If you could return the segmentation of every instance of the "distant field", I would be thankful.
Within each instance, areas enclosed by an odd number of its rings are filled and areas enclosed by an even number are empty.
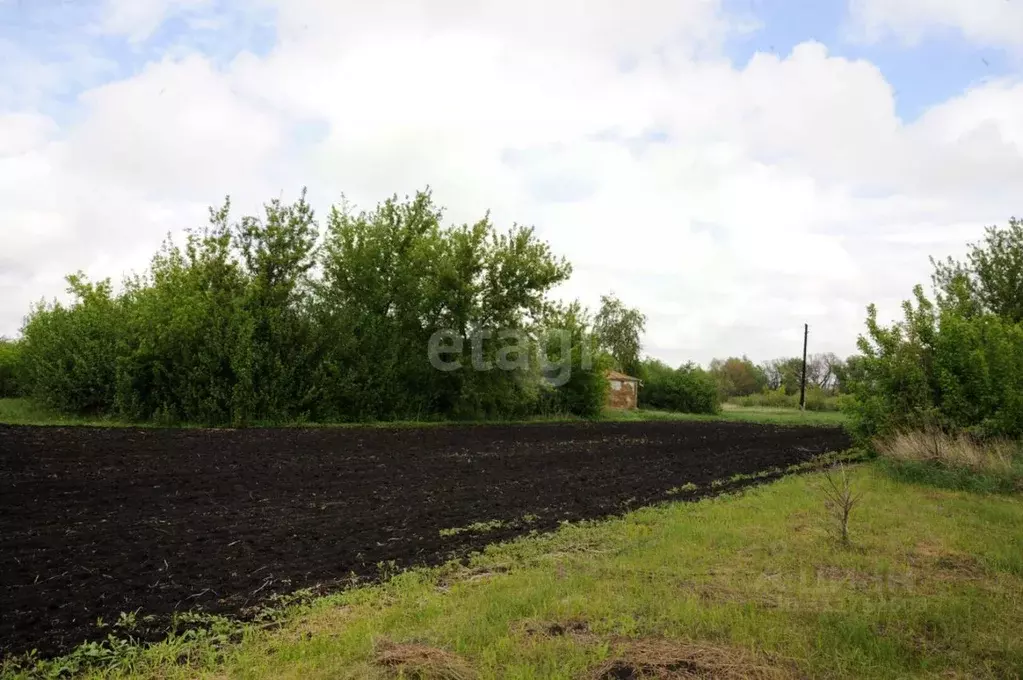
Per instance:
[[[688,414],[642,409],[635,411],[606,411],[603,416],[604,420],[629,422],[634,421],[711,421],[718,420],[800,425],[845,425],[846,416],[839,412],[802,412],[797,409],[760,407],[744,407],[725,403],[719,415]],[[76,425],[99,426],[128,426],[139,425],[106,418],[95,418],[68,416],[53,413],[26,399],[0,399],[0,423],[16,425]],[[387,427],[402,426],[425,426],[449,424],[441,421],[426,422],[390,422],[369,424]],[[524,422],[577,422],[581,419],[571,417],[552,417],[548,418],[534,418]],[[314,426],[332,426],[319,424]]]
[[[727,403],[722,405],[722,411],[717,415],[687,414],[647,410],[643,409],[630,412],[617,412],[608,417],[619,420],[686,420],[709,421],[718,420],[752,422],[768,424],[793,425],[812,425],[835,426],[845,425],[847,421],[846,415],[840,412],[830,411],[802,411],[790,408],[754,407],[746,407]]]

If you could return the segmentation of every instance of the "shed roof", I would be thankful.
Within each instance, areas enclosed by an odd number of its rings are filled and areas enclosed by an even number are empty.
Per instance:
[[[612,380],[626,381],[641,382],[638,378],[627,375],[617,371],[607,371],[607,379]]]

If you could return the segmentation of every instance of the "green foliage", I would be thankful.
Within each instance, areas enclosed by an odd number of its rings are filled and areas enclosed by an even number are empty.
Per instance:
[[[580,309],[575,320],[549,306],[547,292],[570,276],[571,268],[524,226],[499,233],[486,217],[471,225],[445,227],[428,191],[402,201],[393,196],[370,212],[353,213],[345,203],[329,211],[323,236],[304,194],[291,205],[271,200],[260,216],[231,221],[229,201],[210,211],[209,225],[189,232],[182,247],[168,240],[144,273],[130,277],[116,295],[109,280],[92,285],[81,274],[69,277],[71,304],[42,304],[32,310],[23,330],[22,359],[26,386],[39,404],[64,413],[172,423],[220,424],[451,418],[519,418],[553,406],[578,415],[597,415],[603,387],[603,358],[586,371],[583,347],[593,341]],[[570,380],[554,387],[542,378],[536,350],[555,319],[569,324],[574,334],[564,355],[572,368]],[[438,370],[428,358],[432,338],[444,331],[456,339],[457,349],[448,355],[456,370]]]
[[[802,377],[802,357],[790,357],[792,358],[778,359],[767,362],[761,367],[765,374],[766,380],[766,388],[772,391],[781,389],[785,395],[799,394]]]
[[[713,375],[692,363],[687,363],[674,370],[659,360],[647,360],[641,366],[640,375],[642,382],[639,397],[641,407],[689,413],[713,414],[718,412],[720,401],[718,385]]]
[[[41,304],[33,309],[23,330],[22,347],[23,375],[29,394],[46,407],[67,413],[93,414],[105,411],[114,403],[115,394],[117,357],[125,342],[125,324],[124,301],[113,296],[110,280],[94,284],[87,281],[82,273],[68,276],[68,292],[75,300],[70,306]]]
[[[646,316],[637,309],[627,307],[613,293],[601,297],[601,305],[594,322],[594,331],[601,350],[611,355],[615,368],[629,375],[636,376],[640,368],[641,335],[645,329]]]
[[[862,356],[851,363],[845,381],[853,399],[848,402],[856,433],[865,437],[900,430],[935,427],[950,431],[964,430],[983,436],[1023,437],[1023,327],[1009,291],[1020,290],[1019,264],[1023,262],[1023,234],[1019,221],[1013,220],[1008,231],[989,230],[985,246],[974,246],[967,264],[952,262],[936,265],[937,304],[928,299],[919,285],[914,290],[914,300],[903,302],[904,319],[887,328],[878,324],[876,306],[868,307],[867,333],[858,340]]]
[[[189,233],[183,250],[168,242],[154,258],[149,273],[128,280],[120,300],[124,313],[124,344],[116,359],[116,398],[105,408],[126,418],[218,424],[242,424],[253,418],[277,416],[250,410],[253,395],[245,390],[245,381],[251,370],[253,319],[246,303],[254,282],[237,257],[235,233],[229,222],[229,202],[220,209],[210,211],[210,225]]]
[[[23,370],[22,355],[22,344],[18,341],[8,339],[0,336],[0,398],[13,398],[22,396],[24,380],[22,374]]]
[[[826,393],[834,393],[841,390],[843,376],[846,371],[846,362],[832,353],[817,353],[808,355],[806,366],[806,382],[808,390],[815,387]],[[802,357],[792,357],[773,360],[762,364],[760,368],[764,372],[767,390],[783,389],[786,395],[799,395],[803,368]]]
[[[710,365],[710,373],[715,380],[722,398],[750,395],[759,392],[767,387],[768,379],[763,368],[755,365],[751,360],[744,356],[742,358],[732,357],[724,360],[714,359]]]
[[[1007,228],[1002,229],[995,226],[987,227],[982,243],[970,243],[966,263],[949,258],[942,262],[932,260],[935,270],[932,280],[936,290],[939,306],[955,308],[966,316],[989,313],[1016,323],[1023,322],[1023,220],[1011,217]]]
[[[551,305],[546,314],[545,322],[546,328],[541,330],[540,350],[543,379],[539,397],[539,412],[544,415],[568,414],[591,418],[599,416],[605,407],[610,386],[605,374],[613,365],[613,357],[601,351],[597,338],[592,331],[589,316],[577,301],[567,305]]]
[[[392,198],[370,213],[353,214],[344,206],[331,212],[322,262],[323,276],[312,308],[322,354],[317,366],[321,408],[314,417],[324,420],[419,418],[433,413],[460,418],[521,417],[535,407],[537,387],[528,340],[547,308],[546,292],[568,278],[572,268],[562,259],[555,258],[545,243],[537,241],[531,229],[516,226],[506,233],[497,233],[487,217],[474,224],[449,229],[441,228],[442,215],[428,193],[421,193],[403,204]],[[460,368],[440,372],[426,360],[431,337],[441,331],[453,331],[458,348],[444,359]],[[523,370],[507,371],[493,365],[503,356],[523,361]],[[494,331],[494,337],[473,336]]]
[[[955,308],[937,309],[924,295],[921,287],[915,288],[916,304],[904,302],[905,319],[888,328],[878,325],[875,306],[868,309],[868,334],[860,338],[861,374],[849,381],[849,390],[854,398],[849,404],[855,431],[863,437],[905,429],[935,427],[953,431],[965,429],[980,435],[1003,435],[1013,437],[1023,436],[1023,326],[989,313],[966,318]]]

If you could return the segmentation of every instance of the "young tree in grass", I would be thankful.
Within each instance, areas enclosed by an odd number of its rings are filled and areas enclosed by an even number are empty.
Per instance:
[[[601,297],[601,307],[594,320],[594,331],[601,349],[613,357],[616,368],[630,375],[636,375],[639,371],[640,364],[641,336],[644,331],[647,318],[637,309],[626,306],[613,292]]]

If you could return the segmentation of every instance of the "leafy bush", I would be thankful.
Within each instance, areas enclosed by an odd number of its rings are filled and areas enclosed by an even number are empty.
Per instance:
[[[1004,436],[1014,438],[1023,437],[1023,329],[1017,295],[1023,283],[1023,223],[1013,219],[1008,230],[989,229],[984,243],[972,245],[967,264],[951,261],[937,265],[934,280],[937,304],[926,297],[920,285],[914,288],[914,300],[903,302],[904,319],[887,328],[878,324],[876,306],[868,307],[867,332],[858,342],[862,356],[850,361],[845,382],[852,399],[847,402],[855,431],[864,438],[916,429],[937,428],[947,432],[967,431],[982,437]]]
[[[23,361],[27,388],[40,403],[66,413],[108,414],[127,419],[222,424],[257,422],[519,417],[539,410],[544,394],[548,406],[587,416],[598,413],[607,387],[601,369],[583,371],[583,345],[591,337],[582,318],[576,319],[570,361],[574,369],[568,383],[547,388],[534,361],[520,370],[474,370],[468,367],[477,358],[490,365],[508,347],[502,340],[487,340],[478,352],[469,339],[476,331],[519,331],[536,343],[540,329],[570,320],[553,312],[546,293],[569,276],[572,269],[529,229],[517,226],[501,233],[485,218],[472,225],[446,227],[428,192],[403,201],[393,197],[369,212],[353,213],[345,204],[330,211],[322,241],[314,214],[303,196],[291,205],[270,201],[261,217],[248,216],[232,223],[229,202],[211,212],[208,227],[190,232],[182,247],[168,241],[145,273],[130,278],[116,295],[110,282],[88,283],[82,275],[69,276],[71,304],[48,303],[33,309],[24,328]],[[446,329],[465,341],[455,354],[460,370],[437,371],[426,356],[433,335]]]
[[[642,364],[640,374],[642,385],[639,392],[639,401],[641,407],[691,413],[713,414],[719,410],[719,394],[718,383],[710,373],[691,363],[685,364],[677,369],[673,369],[657,360],[648,360]]]
[[[24,380],[22,376],[23,367],[21,346],[20,342],[0,337],[0,398],[12,398],[22,396]]]
[[[50,306],[40,305],[32,311],[23,331],[22,346],[23,375],[29,395],[46,407],[67,413],[95,414],[109,410],[115,399],[117,357],[124,347],[126,329],[123,300],[113,297],[110,282],[89,283],[81,273],[68,277],[68,292],[76,298],[70,307],[55,303]]]
[[[938,310],[924,295],[920,286],[915,289],[916,305],[904,303],[905,319],[889,328],[880,327],[876,319],[876,309],[871,305],[868,320],[868,335],[859,339],[862,353],[862,373],[849,381],[849,389],[854,399],[848,403],[855,431],[863,437],[912,429],[935,427],[950,431],[967,430],[979,436],[1023,437],[1023,326],[991,314],[964,317],[957,309]]]

